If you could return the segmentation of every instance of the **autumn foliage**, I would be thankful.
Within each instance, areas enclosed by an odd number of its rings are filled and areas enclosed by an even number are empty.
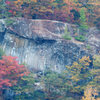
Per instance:
[[[96,98],[94,97],[98,96],[98,92],[97,89],[90,86],[87,86],[86,90],[84,92],[84,97],[83,95],[82,100],[100,100],[100,98]]]
[[[88,25],[92,26],[96,24],[96,23],[94,23],[100,16],[100,1],[98,0],[93,1],[95,0],[5,0],[5,2],[2,0],[0,1],[3,1],[5,6],[6,7],[3,7],[1,6],[0,9],[2,9],[0,12],[0,13],[4,12],[3,15],[4,18],[4,13],[8,13],[7,16],[5,14],[5,17],[8,17],[6,16],[13,17],[20,17],[36,19],[43,19],[56,20],[65,22],[74,23],[80,23],[80,12],[81,8],[85,8],[84,9],[86,16],[86,20],[88,23]],[[99,22],[98,24],[97,22],[97,27],[98,27]],[[0,4],[0,6],[1,5],[3,4]]]
[[[17,58],[16,57],[8,56],[3,56],[1,60],[0,61],[0,90],[4,89],[8,87],[10,87],[14,85],[16,85],[16,84],[18,80],[19,79],[25,75],[28,75],[29,72],[27,70],[23,65],[19,65],[17,59],[16,61]]]

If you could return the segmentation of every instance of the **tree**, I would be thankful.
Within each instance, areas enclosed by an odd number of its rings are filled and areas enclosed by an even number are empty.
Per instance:
[[[17,59],[16,61],[16,57],[8,56],[3,56],[1,60],[0,61],[0,89],[1,91],[8,88],[9,87],[16,85],[17,81],[22,77],[25,75],[28,75],[29,72],[27,70],[23,65],[19,65]]]
[[[86,21],[86,17],[84,8],[81,8],[80,13],[80,30],[88,29],[87,22]]]
[[[80,14],[77,10],[73,9],[70,11],[72,12],[74,16],[74,20],[77,21],[79,20],[80,16]]]
[[[18,80],[17,84],[14,86],[10,88],[15,94],[14,99],[15,100],[20,100],[18,99],[24,100],[28,100],[26,99],[33,100],[34,88],[35,88],[34,84],[35,82],[34,78],[34,74],[32,73],[29,74],[29,75],[21,77],[20,80]]]
[[[97,88],[98,92],[100,89],[100,55],[96,55],[92,58],[94,58],[93,61],[93,68],[91,69],[92,79],[92,80],[89,84],[93,87]]]
[[[65,32],[63,36],[62,36],[64,39],[71,40],[70,32],[68,32],[68,29],[66,24],[65,31]]]
[[[66,74],[64,73],[59,73],[48,70],[46,72],[45,70],[44,76],[43,76],[41,81],[44,85],[45,83],[45,90],[44,88],[45,94],[45,99],[50,100],[55,100],[61,97],[64,97],[65,96],[67,91],[70,90],[70,86],[69,79],[68,81],[66,76],[65,78]]]
[[[5,0],[1,0],[0,3],[0,18],[6,18],[10,16],[11,16],[9,10],[8,12],[7,6]],[[10,3],[9,1],[8,3]]]
[[[65,71],[67,72],[69,76],[70,82],[72,85],[71,91],[74,92],[82,93],[86,87],[88,83],[92,80],[92,77],[90,71],[89,65],[91,61],[89,57],[84,56],[83,58],[82,56],[81,60],[80,58],[78,62],[74,62],[72,66],[66,66],[67,70]]]
[[[98,95],[98,94],[96,89],[91,87],[92,86],[87,86],[86,90],[84,92],[84,97],[83,95],[82,100],[98,100],[94,97]]]

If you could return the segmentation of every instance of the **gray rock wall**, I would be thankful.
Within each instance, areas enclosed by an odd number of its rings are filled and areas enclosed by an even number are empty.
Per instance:
[[[44,70],[44,69],[49,67],[53,70],[59,71],[64,70],[64,69],[66,65],[70,65],[75,61],[76,61],[83,56],[88,55],[87,53],[84,49],[84,45],[83,43],[79,43],[72,40],[65,40],[62,38],[62,34],[64,34],[65,26],[67,25],[70,33],[73,34],[73,29],[72,25],[63,23],[61,22],[45,20],[35,20],[21,19],[17,19],[16,23],[8,28],[5,28],[0,34],[1,37],[2,35],[2,38],[0,42],[1,45],[7,55],[17,56],[20,63],[25,63],[30,68],[34,71]],[[1,25],[0,27],[4,28],[4,25]]]

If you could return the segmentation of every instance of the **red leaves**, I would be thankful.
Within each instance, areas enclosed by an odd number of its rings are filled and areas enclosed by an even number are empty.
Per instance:
[[[0,59],[0,88],[2,89],[6,87],[9,87],[16,84],[18,79],[24,76],[24,75],[28,75],[29,72],[27,70],[23,65],[19,65],[18,62],[17,60],[16,62],[16,57],[8,56],[4,56],[3,56],[1,61]]]
[[[12,3],[10,1],[6,1],[6,4],[9,5]]]
[[[0,64],[4,64],[5,62],[1,60],[0,59]]]
[[[7,12],[14,13],[12,12],[14,11],[10,10]]]
[[[34,1],[34,3],[32,2],[33,0],[30,0],[30,3],[26,1],[26,2],[23,0],[19,0],[13,1],[14,0],[10,1],[6,1],[7,6],[8,4],[7,8],[8,6],[8,11],[10,14],[10,16],[14,17],[19,13],[21,13],[22,16],[26,18],[33,18],[33,19],[35,18],[42,19],[57,20],[65,22],[72,22],[73,24],[74,18],[71,13],[70,10],[75,9],[77,9],[76,4],[72,1],[74,0],[69,1],[71,0],[62,0],[62,1],[61,5],[58,1],[53,0],[49,0],[45,2],[46,1],[41,1],[41,3],[35,0]],[[37,15],[37,17],[35,16],[34,18],[33,15]],[[44,6],[45,3],[45,8]]]

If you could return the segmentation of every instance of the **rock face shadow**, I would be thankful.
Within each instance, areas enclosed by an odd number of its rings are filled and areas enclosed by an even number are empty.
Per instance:
[[[19,59],[20,63],[24,63],[30,68],[39,70],[43,70],[46,68],[52,68],[50,69],[60,72],[58,71],[64,70],[66,65],[70,65],[75,61],[76,61],[80,58],[86,55],[88,56],[89,55],[85,49],[84,48],[84,43],[82,44],[77,43],[72,41],[73,40],[66,40],[61,37],[61,34],[63,34],[65,29],[66,24],[70,27],[68,31],[72,32],[73,27],[69,24],[56,21],[44,20],[35,20],[23,19],[19,18],[18,20],[17,18],[16,24],[13,25],[6,29],[3,25],[2,23],[1,25],[0,34],[1,38],[2,38],[0,42],[2,47],[7,55],[17,56]],[[1,30],[4,28],[4,29],[1,33]]]

